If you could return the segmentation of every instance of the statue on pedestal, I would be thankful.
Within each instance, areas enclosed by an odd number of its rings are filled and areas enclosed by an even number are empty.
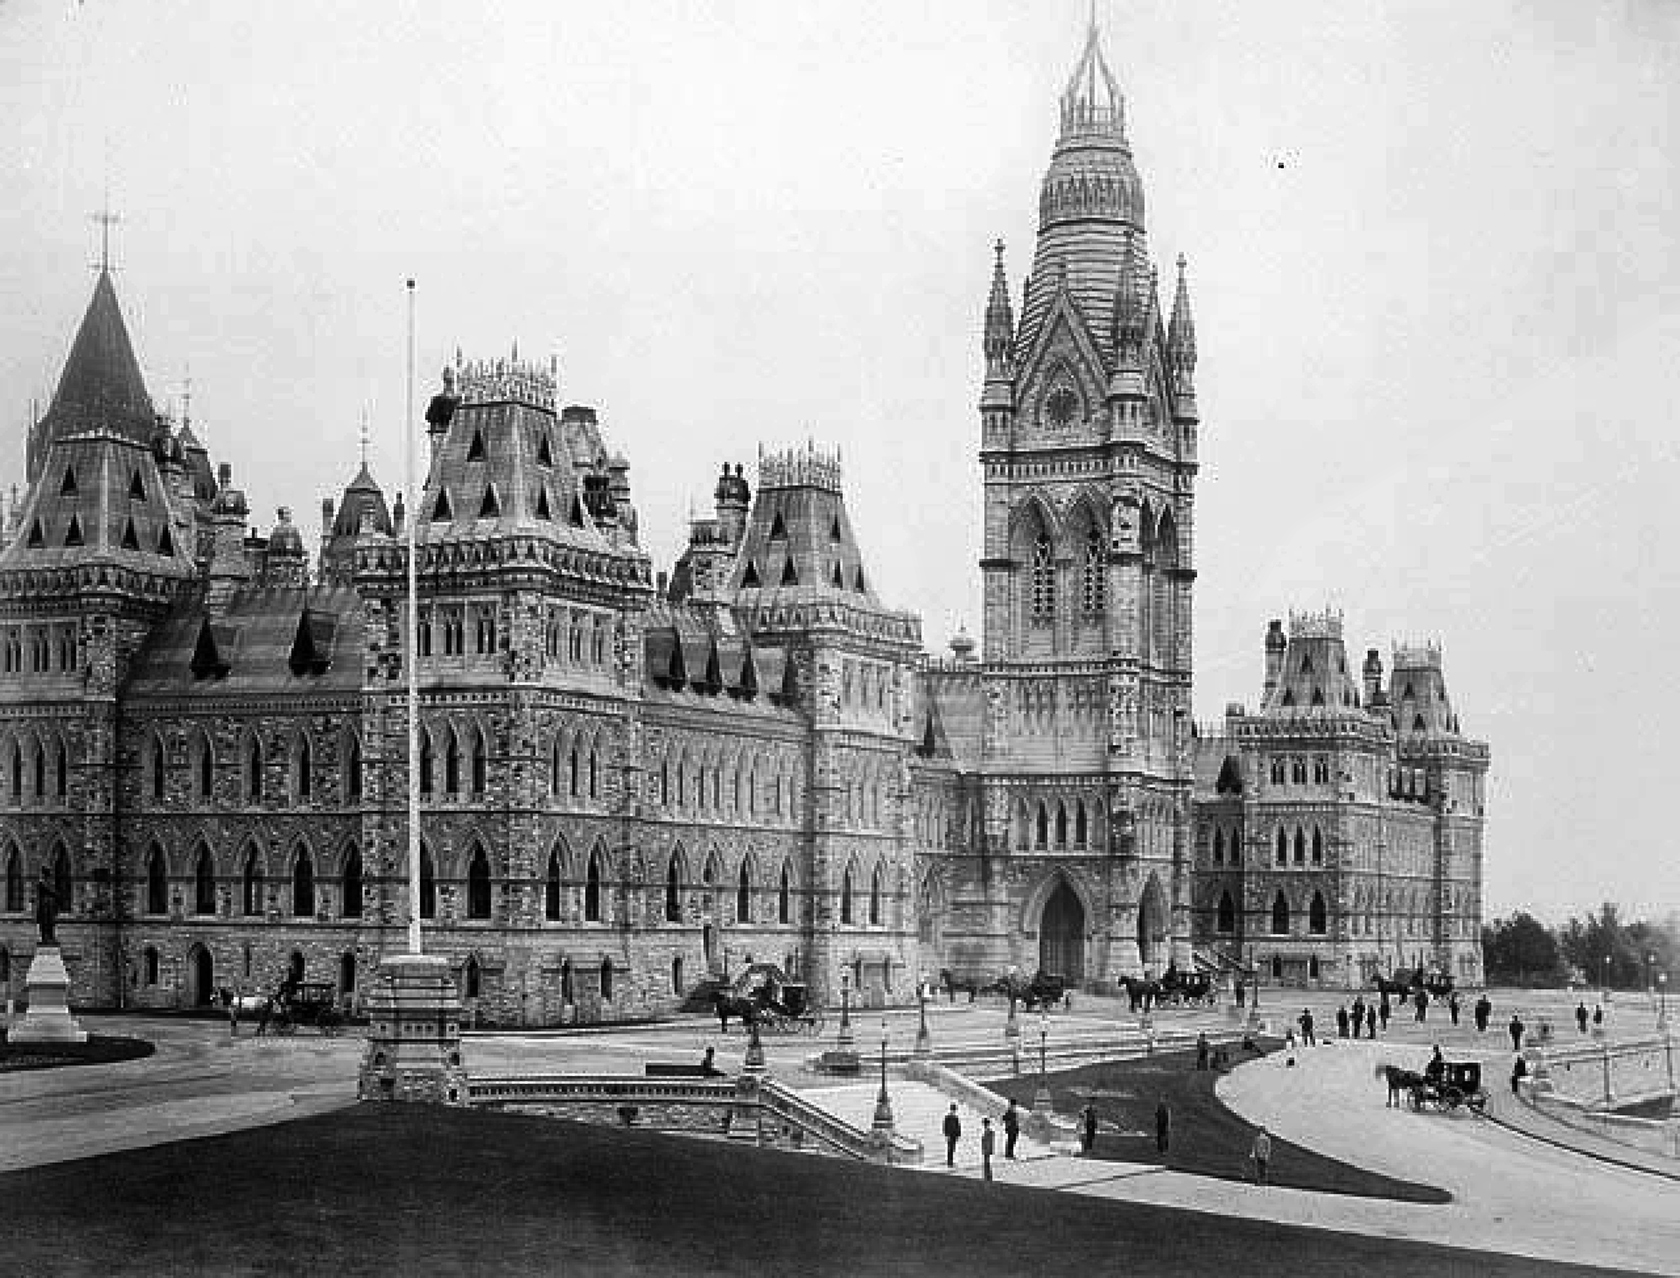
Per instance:
[[[55,928],[59,906],[57,890],[49,867],[42,865],[36,889],[36,900],[35,917],[39,930],[39,943],[43,946],[57,946]]]

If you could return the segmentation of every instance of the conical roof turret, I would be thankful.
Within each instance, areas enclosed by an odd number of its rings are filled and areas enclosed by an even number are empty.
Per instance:
[[[101,270],[91,299],[67,359],[52,404],[42,423],[42,442],[45,447],[62,434],[98,427],[106,427],[144,444],[150,440],[156,418],[122,315],[108,270]]]
[[[1004,243],[1000,238],[994,246],[995,256],[994,268],[985,316],[984,347],[987,382],[1009,379],[1013,374],[1012,348],[1014,331],[1014,319],[1004,266]]]
[[[1185,258],[1181,253],[1177,260],[1177,284],[1168,334],[1168,354],[1172,377],[1176,416],[1183,421],[1198,417],[1195,395],[1194,377],[1197,360],[1196,334],[1188,292]]]

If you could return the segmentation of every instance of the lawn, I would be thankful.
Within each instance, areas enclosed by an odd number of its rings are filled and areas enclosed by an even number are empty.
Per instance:
[[[1176,1052],[1085,1067],[1048,1076],[1056,1112],[1074,1118],[1089,1100],[1097,1107],[1101,1127],[1093,1155],[1098,1159],[1161,1164],[1172,1170],[1229,1179],[1253,1179],[1249,1155],[1257,1129],[1226,1108],[1213,1093],[1218,1073],[1194,1070],[1194,1052]],[[1439,1188],[1395,1180],[1324,1156],[1274,1137],[1269,1182],[1293,1188],[1424,1203],[1447,1203],[1451,1196]],[[1024,1076],[989,1086],[1029,1108],[1038,1085],[1036,1076]],[[1169,1150],[1164,1156],[1156,1150],[1155,1109],[1164,1096],[1171,1115]]]
[[[116,1062],[148,1056],[154,1052],[154,1045],[150,1041],[126,1037],[90,1034],[83,1043],[11,1043],[0,1036],[0,1072]]]
[[[155,1274],[637,1274],[866,1275],[1143,1273],[1177,1275],[1472,1275],[1476,1278],[1596,1272],[1482,1253],[1169,1209],[641,1131],[593,1127],[523,1114],[392,1105],[368,1105],[307,1119],[0,1176],[0,1199],[7,1207],[6,1266],[16,1273]]]

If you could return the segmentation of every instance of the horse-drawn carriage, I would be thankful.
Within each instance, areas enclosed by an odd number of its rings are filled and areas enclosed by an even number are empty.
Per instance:
[[[1448,974],[1426,970],[1421,965],[1409,974],[1397,973],[1392,979],[1379,974],[1374,981],[1379,994],[1406,999],[1413,997],[1420,989],[1426,991],[1431,998],[1440,999],[1451,995],[1455,987],[1453,978]]]
[[[1405,1099],[1416,1109],[1429,1105],[1442,1112],[1456,1110],[1461,1104],[1480,1116],[1490,1096],[1482,1084],[1482,1065],[1478,1062],[1442,1062],[1438,1066],[1420,1073],[1389,1065],[1378,1065],[1378,1076],[1386,1078],[1389,1090],[1389,1104],[1394,1105]]]
[[[772,964],[753,964],[743,971],[728,990],[718,990],[714,997],[714,1007],[724,1033],[729,1021],[732,1016],[750,1028],[755,1025],[767,1032],[820,1034],[824,1024],[822,1012],[813,1005],[807,985],[789,981],[781,969]]]
[[[336,1035],[344,1021],[334,985],[328,982],[283,984],[270,1002],[268,1016],[259,1025],[259,1034],[266,1029],[278,1034],[293,1034],[300,1025],[314,1026],[325,1036]]]
[[[1160,979],[1123,976],[1118,978],[1120,990],[1128,999],[1132,1012],[1148,1011],[1161,1006],[1217,1005],[1217,992],[1212,978],[1204,973],[1184,973],[1177,968],[1176,963],[1170,963]]]

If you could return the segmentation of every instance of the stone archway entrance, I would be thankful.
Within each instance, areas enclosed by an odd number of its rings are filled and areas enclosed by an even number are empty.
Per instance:
[[[214,989],[214,970],[212,956],[203,945],[195,944],[188,955],[187,972],[188,988],[186,992],[189,1006],[205,1006],[210,1003]]]
[[[1139,900],[1137,923],[1137,943],[1145,976],[1160,977],[1165,971],[1170,961],[1170,917],[1164,893],[1157,878],[1152,873]]]
[[[1039,923],[1039,968],[1046,973],[1060,976],[1075,985],[1083,983],[1085,972],[1085,913],[1077,895],[1065,880],[1060,880],[1044,905]]]

